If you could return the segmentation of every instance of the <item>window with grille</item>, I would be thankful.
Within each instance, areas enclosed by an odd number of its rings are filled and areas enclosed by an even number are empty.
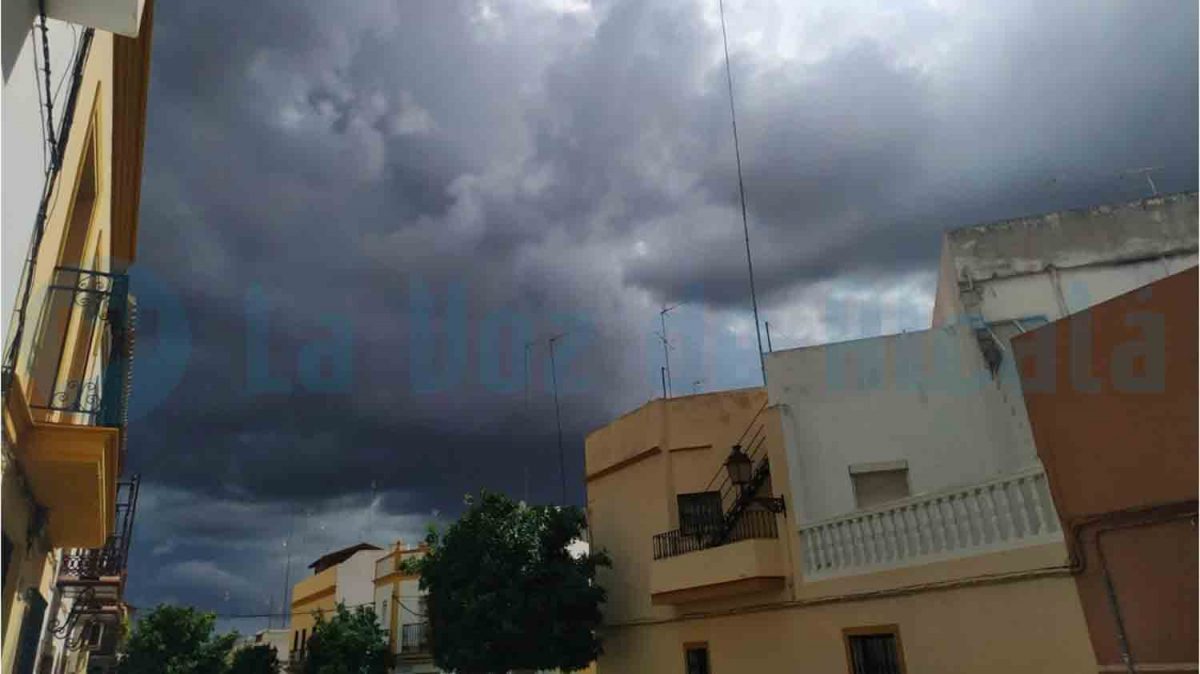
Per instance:
[[[719,527],[723,517],[720,493],[715,491],[702,492],[681,494],[677,495],[680,534],[691,535],[710,532]]]
[[[709,654],[707,644],[685,645],[685,668],[686,674],[710,674]]]
[[[894,626],[875,628],[851,629],[844,632],[845,643],[851,674],[904,674],[903,660],[898,631]]]

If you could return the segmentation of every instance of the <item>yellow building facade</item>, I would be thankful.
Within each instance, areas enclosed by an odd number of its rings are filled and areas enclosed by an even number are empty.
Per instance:
[[[381,625],[388,633],[389,650],[393,657],[393,671],[399,674],[426,674],[440,671],[433,665],[430,641],[430,632],[424,595],[420,588],[420,576],[405,568],[405,562],[422,557],[428,548],[423,544],[411,547],[398,540],[386,554],[376,562],[374,582],[374,606]]]
[[[836,525],[861,555],[877,554],[872,564],[856,569],[848,556],[836,570],[820,566],[826,551],[803,536],[828,536],[831,525],[813,532],[803,517],[804,499],[792,493],[789,460],[786,429],[792,412],[785,406],[769,404],[766,389],[752,388],[653,401],[589,435],[586,442],[587,505],[592,548],[609,552],[614,564],[597,577],[608,593],[603,630],[604,652],[596,664],[600,674],[651,672],[694,674],[756,672],[1079,672],[1093,667],[1087,634],[1061,539],[1029,537],[907,563],[902,554],[889,555],[855,524]],[[858,516],[897,542],[929,547],[916,527],[905,529],[880,506],[863,508]],[[733,479],[728,464],[734,444],[748,461],[744,484]],[[919,502],[902,498],[894,503],[923,517]]]
[[[386,552],[377,546],[365,542],[356,545],[330,552],[308,565],[313,574],[296,583],[291,589],[290,616],[290,651],[287,659],[295,661],[303,658],[319,615],[330,616],[340,603],[349,609],[373,606],[375,562]]]
[[[38,216],[29,226],[29,241],[14,240],[10,222],[5,222],[5,246],[29,250],[21,269],[4,269],[16,282],[3,369],[3,515],[4,571],[2,600],[3,648],[0,672],[24,672],[53,665],[64,654],[63,644],[85,638],[99,642],[105,625],[120,625],[129,529],[136,501],[136,483],[121,483],[136,306],[126,275],[135,259],[153,7],[133,2],[134,13],[121,17],[118,35],[107,15],[31,17],[24,44],[5,51],[5,135],[10,145],[10,119],[20,119],[25,84],[18,73],[29,50],[40,49],[33,31],[46,40],[41,23],[54,24],[59,39],[75,30],[81,35],[73,59],[50,59],[55,77],[69,83],[60,98],[43,195],[35,198]],[[6,202],[13,164],[22,162],[5,148]],[[39,151],[23,169],[30,175],[41,175],[43,156]],[[26,18],[9,13],[6,4],[5,22]],[[44,134],[36,125],[27,133]],[[78,593],[88,586],[86,601]]]

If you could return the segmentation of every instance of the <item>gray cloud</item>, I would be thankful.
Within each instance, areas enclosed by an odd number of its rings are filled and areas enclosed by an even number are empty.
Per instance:
[[[250,587],[279,584],[280,546],[294,513],[311,511],[332,526],[305,530],[305,557],[360,539],[415,535],[435,509],[453,515],[463,493],[485,486],[544,502],[558,499],[557,453],[545,337],[569,330],[560,358],[570,500],[582,503],[582,437],[586,431],[658,392],[657,307],[687,300],[673,318],[675,391],[753,384],[756,376],[716,3],[546,0],[462,2],[427,3],[263,2],[241,8],[191,4],[157,8],[139,264],[179,301],[189,321],[181,383],[171,391],[135,387],[135,399],[155,403],[129,430],[132,462],[156,497],[141,513],[131,585],[135,604],[173,597],[233,614],[261,608]],[[889,3],[884,7],[748,0],[728,3],[732,56],[759,288],[778,346],[850,337],[927,323],[938,235],[946,227],[1144,195],[1144,184],[1120,172],[1145,165],[1165,167],[1156,177],[1163,190],[1196,189],[1196,7],[1178,3]],[[431,393],[427,364],[465,353],[460,377]],[[432,293],[432,351],[421,349],[421,288]],[[536,339],[528,400],[522,378],[525,339]],[[143,346],[156,349],[156,313],[147,306]],[[461,324],[444,299],[461,287]],[[367,525],[372,481],[377,499]]]

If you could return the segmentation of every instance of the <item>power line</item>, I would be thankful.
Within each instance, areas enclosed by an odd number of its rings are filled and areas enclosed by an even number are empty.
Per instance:
[[[744,233],[751,299],[756,330],[758,352],[763,383],[766,384],[765,359],[763,352],[763,344],[756,293],[748,226],[748,219],[739,142],[734,102],[733,87],[723,0],[719,0],[719,4],[730,110],[737,171],[740,202]]]

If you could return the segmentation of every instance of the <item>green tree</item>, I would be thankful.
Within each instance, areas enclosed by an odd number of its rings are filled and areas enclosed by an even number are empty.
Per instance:
[[[125,646],[125,657],[120,661],[119,671],[123,674],[222,674],[225,670],[225,663],[237,637],[236,633],[218,636],[214,635],[215,619],[214,614],[198,612],[194,608],[165,605],[157,607],[137,621],[132,633]]]
[[[585,516],[578,507],[529,506],[518,504],[502,495],[484,491],[477,501],[467,500],[468,511],[441,536],[432,527],[427,537],[428,554],[409,563],[410,570],[421,574],[421,587],[427,591],[432,653],[438,668],[468,674],[517,670],[576,670],[586,668],[602,651],[596,632],[606,594],[594,581],[596,568],[611,565],[603,551],[574,559],[566,546],[583,535]]]
[[[387,670],[389,659],[387,634],[378,624],[374,611],[366,607],[358,607],[351,611],[340,603],[331,619],[326,620],[323,614],[317,615],[301,670],[305,674],[384,674]]]
[[[258,644],[250,647],[243,648],[234,652],[228,674],[278,674],[280,667],[275,647],[268,644]]]

